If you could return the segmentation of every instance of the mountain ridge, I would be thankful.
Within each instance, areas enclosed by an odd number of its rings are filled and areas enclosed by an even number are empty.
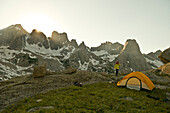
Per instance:
[[[51,37],[47,37],[43,32],[38,31],[35,29],[30,33],[25,31],[20,24],[16,24],[18,25],[13,25],[6,28],[0,31],[1,35],[0,36],[0,53],[1,57],[0,68],[0,79],[5,80],[15,76],[12,75],[18,76],[24,74],[28,74],[32,73],[33,67],[35,65],[47,64],[47,69],[51,71],[59,71],[64,70],[67,66],[71,66],[76,68],[80,70],[86,70],[100,72],[104,72],[114,74],[113,66],[117,60],[121,64],[120,73],[125,72],[140,71],[138,70],[144,71],[150,69],[156,68],[164,64],[156,57],[154,55],[157,55],[159,53],[153,53],[153,55],[143,55],[140,50],[140,48],[135,39],[130,39],[126,41],[125,45],[118,43],[119,42],[114,43],[106,41],[105,43],[101,43],[98,47],[90,47],[86,46],[84,41],[78,45],[75,39],[69,40],[67,34],[68,33],[58,33],[57,31],[53,31]],[[135,59],[135,56],[139,56],[138,60],[143,59],[145,65],[139,65],[139,62],[130,61],[128,58]],[[7,68],[10,72],[6,72]],[[127,61],[130,62],[127,66]],[[5,63],[8,64],[6,68]],[[123,57],[121,54],[124,54]],[[131,69],[133,66],[133,70]]]

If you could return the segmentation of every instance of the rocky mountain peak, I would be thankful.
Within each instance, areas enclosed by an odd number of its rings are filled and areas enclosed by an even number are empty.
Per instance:
[[[3,33],[9,33],[7,34],[11,33],[9,34],[13,33],[21,35],[22,34],[27,34],[28,32],[23,28],[21,24],[14,24],[16,25],[12,25],[8,27],[1,30]]]
[[[71,45],[75,47],[76,48],[78,48],[78,45],[75,39],[72,39],[71,41]]]
[[[157,50],[156,52],[151,52],[147,54],[147,56],[151,56],[149,57],[159,60],[161,60],[157,57],[163,52],[161,50]]]
[[[53,31],[51,36],[52,40],[54,40],[58,42],[63,42],[61,43],[69,42],[67,35],[64,31],[64,33],[58,33],[57,31]]]
[[[80,49],[86,49],[87,47],[84,42],[83,40],[82,42],[79,46]]]
[[[138,43],[137,44],[136,40],[132,39],[128,39],[125,44],[120,54],[115,60],[115,61],[119,61],[121,65],[121,72],[125,73],[133,71],[140,71],[152,69],[150,65],[147,62],[143,55],[140,51],[140,49]]]
[[[157,50],[155,53],[157,56],[161,54],[163,52],[161,50]]]
[[[14,24],[16,25],[12,25],[12,26],[20,28],[23,28],[21,24]]]
[[[108,53],[113,55],[114,54],[119,54],[123,47],[123,45],[117,42],[118,43],[114,43],[114,44],[108,41],[106,41],[106,42],[101,44],[101,45],[97,47],[93,47],[92,46],[91,51],[99,51],[104,50],[108,52]]]
[[[0,31],[0,35],[1,33],[0,38],[0,46],[8,46],[12,49],[20,49],[18,50],[23,49],[21,48],[25,46],[25,42],[24,38],[28,32],[24,29],[23,28],[21,25],[22,24],[15,24],[17,25],[12,25],[8,27],[1,30]]]
[[[138,54],[141,54],[141,52],[138,44],[135,39],[128,39],[125,44],[121,52],[121,53],[124,52],[128,53],[129,54],[136,54],[134,55]]]
[[[64,45],[68,45],[69,41],[66,33],[65,32],[63,33],[58,33],[57,31],[53,31],[50,39],[49,40],[51,47],[50,45],[51,49],[55,50],[53,49],[57,50],[59,48],[63,47]]]
[[[27,34],[28,32],[23,28],[21,24],[14,24],[16,25],[12,25],[4,29],[1,29],[5,32],[9,32],[7,33],[11,32],[10,33],[14,32],[18,34]]]
[[[37,41],[34,43],[42,42],[47,39],[46,35],[42,32],[35,29],[34,28],[30,34],[30,35],[32,39],[32,40]]]
[[[46,49],[49,48],[49,44],[46,36],[43,32],[39,31],[38,31],[35,29],[34,28],[30,34],[30,36],[27,40],[28,44],[38,44],[41,48],[43,45]]]

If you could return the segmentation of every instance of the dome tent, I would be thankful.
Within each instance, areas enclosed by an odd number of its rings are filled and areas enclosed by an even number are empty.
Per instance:
[[[147,90],[152,91],[155,87],[151,80],[144,74],[140,72],[133,72],[127,75],[121,80],[117,83],[117,86],[124,87],[132,89],[141,90]]]

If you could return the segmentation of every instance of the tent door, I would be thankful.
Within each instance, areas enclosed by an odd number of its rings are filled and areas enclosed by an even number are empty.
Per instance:
[[[141,83],[140,79],[139,79],[136,77],[132,77],[128,79],[126,83],[126,87],[130,89],[140,90],[141,88]]]

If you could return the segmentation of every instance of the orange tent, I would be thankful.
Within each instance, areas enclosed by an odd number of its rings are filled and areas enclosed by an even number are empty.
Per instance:
[[[120,86],[132,89],[141,90],[143,89],[152,91],[155,87],[151,80],[144,74],[140,72],[133,72],[127,75],[121,80],[117,83],[117,86]]]

